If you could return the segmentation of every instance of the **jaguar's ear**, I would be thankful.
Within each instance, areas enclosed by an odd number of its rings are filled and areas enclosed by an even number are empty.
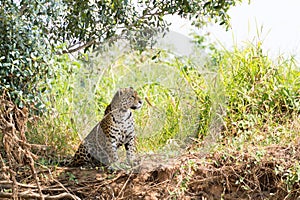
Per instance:
[[[119,96],[123,94],[123,89],[119,89],[117,93],[118,93]]]

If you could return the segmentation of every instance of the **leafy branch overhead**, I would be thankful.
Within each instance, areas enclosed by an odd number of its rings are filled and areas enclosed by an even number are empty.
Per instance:
[[[180,0],[163,1],[149,0],[127,1],[129,0],[91,0],[87,1],[77,0],[23,0],[17,1],[1,0],[0,6],[0,90],[8,93],[9,97],[19,105],[31,103],[37,107],[42,106],[40,98],[46,87],[45,83],[49,83],[49,78],[53,77],[55,67],[51,64],[54,55],[75,52],[83,49],[87,50],[89,47],[96,48],[103,48],[107,43],[112,44],[119,39],[124,39],[130,42],[133,47],[142,50],[154,41],[153,37],[158,33],[162,33],[168,30],[168,23],[164,20],[164,16],[169,15],[178,15],[191,21],[194,25],[199,27],[212,20],[228,27],[228,17],[227,12],[229,8],[242,0],[198,0],[194,1]]]
[[[67,52],[73,51],[72,46],[81,44],[83,46],[89,44],[95,47],[105,41],[115,42],[118,38],[127,39],[139,47],[144,48],[149,40],[158,32],[163,32],[167,30],[168,25],[163,17],[167,15],[178,15],[184,18],[191,20],[195,26],[200,26],[213,19],[216,22],[228,26],[228,17],[227,13],[228,9],[239,1],[233,0],[224,0],[204,1],[200,0],[194,1],[179,0],[175,1],[170,1],[140,0],[138,2],[130,1],[122,1],[118,0],[112,1],[83,1],[77,0],[75,1],[67,0],[63,2],[67,7],[65,19],[65,24],[62,26],[57,26],[57,33],[54,35],[64,42],[69,42],[69,48]]]

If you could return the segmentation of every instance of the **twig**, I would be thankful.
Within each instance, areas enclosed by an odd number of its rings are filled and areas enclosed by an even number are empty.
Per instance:
[[[12,181],[0,181],[0,186],[4,187],[8,187],[11,188],[13,183]],[[17,184],[19,187],[30,188],[36,188],[38,187],[34,185],[24,184],[17,182]]]
[[[123,191],[128,183],[131,177],[133,172],[131,170],[131,172],[128,177],[126,181],[123,185],[117,197],[115,198],[118,199],[119,199],[120,196]]]
[[[54,196],[48,195],[43,195],[42,198],[46,200],[56,200],[66,198],[72,198],[76,200],[81,200],[80,198],[76,196],[69,193],[62,193],[58,195],[52,195]],[[29,199],[40,198],[40,194],[31,192],[32,193],[24,192],[23,193],[19,193],[17,197],[25,199]],[[12,193],[10,193],[0,192],[0,197],[3,198],[12,198],[14,197]]]
[[[63,190],[67,192],[67,193],[71,195],[68,189],[60,182],[54,178],[52,173],[50,169],[49,168],[42,165],[39,166],[43,166],[41,167],[46,168],[46,171],[47,169],[53,181],[55,181],[62,189],[63,187]],[[75,200],[77,199],[75,198],[74,198]]]
[[[149,106],[153,107],[153,106],[148,98],[149,97],[145,97],[146,102],[150,105]]]
[[[40,196],[41,199],[44,200],[44,198],[41,187],[38,176],[37,177],[37,173],[34,166],[34,161],[32,157],[30,156],[27,158],[30,160],[29,164],[35,180],[38,190],[38,192]]]
[[[119,173],[116,177],[105,183],[100,184],[97,188],[96,190],[97,190],[101,187],[109,184],[115,181],[121,177],[121,176],[125,174],[121,173]]]

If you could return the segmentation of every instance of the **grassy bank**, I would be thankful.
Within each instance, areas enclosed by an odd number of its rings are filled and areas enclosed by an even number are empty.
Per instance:
[[[162,50],[149,50],[142,53],[136,52],[121,53],[116,50],[99,56],[92,54],[76,62],[67,57],[59,57],[56,64],[57,72],[56,78],[51,82],[47,99],[49,107],[49,114],[38,121],[29,132],[28,136],[31,141],[52,146],[60,155],[72,154],[79,142],[103,116],[104,111],[118,88],[123,87],[133,86],[145,100],[143,108],[135,112],[136,128],[138,135],[138,146],[139,152],[161,152],[173,154],[197,141],[201,143],[203,139],[207,146],[222,146],[225,142],[230,148],[241,149],[246,144],[261,146],[289,143],[296,138],[299,131],[298,117],[300,109],[300,77],[299,69],[293,59],[283,59],[271,60],[262,51],[259,44],[249,44],[244,47],[231,50],[217,50],[210,45],[210,50],[206,60],[199,62],[195,58],[179,57],[169,52]]]

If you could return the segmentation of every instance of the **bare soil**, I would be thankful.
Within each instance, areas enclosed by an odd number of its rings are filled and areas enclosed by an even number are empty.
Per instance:
[[[300,158],[300,145],[295,144],[285,147],[274,146],[264,149],[264,155],[258,158],[253,153],[255,149],[248,152],[237,152],[228,154],[224,153],[215,153],[211,155],[202,155],[199,153],[187,153],[177,158],[170,159],[169,162],[165,162],[158,156],[147,156],[141,163],[140,168],[133,170],[121,170],[110,173],[102,169],[89,169],[57,167],[48,167],[41,166],[37,167],[37,171],[45,199],[144,199],[148,200],[165,199],[199,199],[203,200],[226,199],[234,200],[253,199],[257,200],[262,199],[272,199],[276,200],[289,199],[300,199],[299,181],[287,178],[294,173],[288,174],[289,170]],[[38,193],[30,170],[25,169],[16,177],[19,183],[18,190],[20,194],[29,194],[27,195],[18,195],[23,199],[39,199],[33,195]],[[5,198],[4,194],[8,194],[10,182],[5,183],[0,184],[0,197]],[[290,180],[290,184],[287,184],[287,180]],[[300,177],[295,175],[296,179]]]

